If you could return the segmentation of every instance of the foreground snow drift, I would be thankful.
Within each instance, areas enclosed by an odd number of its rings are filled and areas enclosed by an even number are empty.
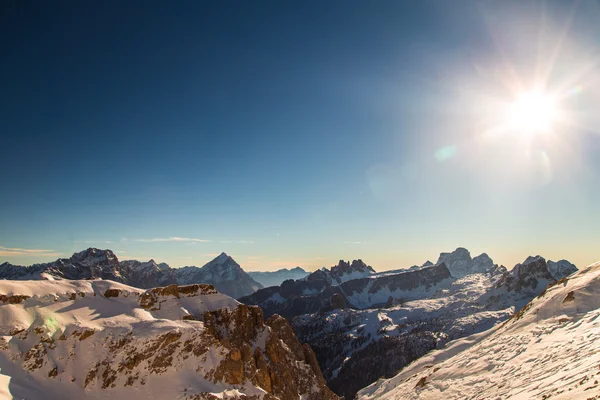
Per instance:
[[[491,399],[504,398],[527,399],[535,398],[546,399],[600,399],[600,269],[600,263],[596,263],[548,288],[503,324],[487,331],[452,342],[443,350],[435,351],[419,359],[393,378],[380,381],[358,392],[358,399]]]
[[[207,285],[171,286],[146,290],[141,290],[111,281],[60,281],[0,281],[0,398],[37,399],[240,399],[335,399],[326,387],[312,350],[298,342],[287,322],[280,317],[274,317],[265,322],[259,307],[247,307]]]

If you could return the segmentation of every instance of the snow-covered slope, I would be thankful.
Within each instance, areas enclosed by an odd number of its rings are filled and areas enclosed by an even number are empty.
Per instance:
[[[600,263],[596,263],[554,284],[543,291],[505,323],[490,330],[449,343],[447,347],[423,357],[390,379],[380,381],[358,392],[358,399],[496,399],[503,398],[526,399],[596,399],[600,398],[600,291]]]
[[[296,267],[291,269],[284,268],[276,271],[268,271],[264,272],[260,271],[253,271],[247,272],[250,276],[264,287],[279,286],[283,281],[291,279],[295,280],[305,278],[310,273],[299,267]]]
[[[127,284],[139,288],[147,288],[163,286],[177,283],[182,285],[203,283],[215,285],[218,290],[235,298],[251,294],[263,286],[255,281],[227,254],[223,253],[201,268],[193,266],[180,268],[171,268],[165,263],[158,264],[153,260],[142,262],[135,260],[119,261],[113,251],[90,248],[67,258],[59,259],[50,263],[38,264],[27,267],[14,265],[7,263],[0,264],[0,279],[23,280],[56,278],[69,279],[106,279]]]
[[[190,399],[335,399],[326,387],[310,347],[300,345],[286,321],[280,317],[274,317],[265,322],[260,308],[244,306],[208,285],[173,286],[142,290],[111,281],[38,280],[34,281],[0,281],[0,398],[31,399]]]

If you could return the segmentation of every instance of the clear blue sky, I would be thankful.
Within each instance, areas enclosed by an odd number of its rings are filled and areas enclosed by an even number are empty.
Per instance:
[[[7,1],[0,12],[1,61],[0,66],[0,259],[22,264],[51,260],[91,246],[112,249],[122,258],[157,259],[175,266],[203,264],[221,251],[229,252],[248,270],[266,270],[299,265],[311,270],[344,259],[361,258],[379,270],[408,267],[461,245],[510,266],[531,254],[568,259],[581,266],[600,259],[600,139],[598,135],[600,7],[597,2],[548,2],[406,1],[244,2],[157,1],[55,2]],[[545,92],[560,95],[561,118],[548,133],[529,135],[502,131],[507,104],[542,80]]]

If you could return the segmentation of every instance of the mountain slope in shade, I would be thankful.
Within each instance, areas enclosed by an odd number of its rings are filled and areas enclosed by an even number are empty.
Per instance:
[[[219,291],[236,298],[250,294],[263,287],[255,281],[227,254],[223,253],[201,268],[195,267],[171,268],[165,263],[158,264],[153,260],[142,262],[135,260],[120,261],[112,251],[90,248],[67,258],[59,259],[50,263],[38,264],[27,267],[14,265],[7,263],[0,264],[0,279],[21,280],[58,278],[75,280],[80,279],[104,279],[123,283],[140,288],[147,288],[163,286],[173,284],[196,284],[203,283],[215,285]]]
[[[596,263],[554,284],[542,292],[505,323],[485,332],[452,342],[445,348],[420,359],[392,378],[380,381],[360,391],[357,398],[364,400],[379,399],[493,399],[504,398],[527,399],[600,399],[600,351],[600,264]]]
[[[303,279],[294,281],[290,280],[283,282],[280,287],[271,287],[259,290],[251,295],[243,297],[239,299],[242,303],[261,306],[266,315],[278,314],[290,319],[296,316],[312,313],[324,312],[337,308],[365,309],[393,303],[402,299],[417,299],[431,296],[437,291],[450,285],[451,279],[448,269],[443,264],[416,270],[406,270],[396,274],[379,276],[372,274],[370,269],[366,269],[358,274],[367,273],[368,277],[344,281],[340,277],[349,276],[344,273],[333,275],[330,271],[318,270]],[[340,278],[341,284],[334,278]]]
[[[264,287],[279,286],[283,281],[291,279],[295,280],[305,278],[310,273],[299,267],[296,267],[291,269],[284,268],[276,271],[268,271],[264,272],[260,271],[253,271],[247,272],[250,276]]]
[[[286,321],[278,316],[265,321],[259,308],[242,305],[208,285],[171,286],[144,290],[109,281],[93,280],[81,281],[58,280],[54,281],[0,281],[0,392],[7,398],[30,399],[125,399],[130,400],[151,398],[193,400],[204,399],[307,399],[337,399],[326,387],[312,351],[298,342]]]

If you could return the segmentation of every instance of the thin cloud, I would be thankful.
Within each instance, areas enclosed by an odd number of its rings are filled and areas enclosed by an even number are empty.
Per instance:
[[[152,238],[146,239],[142,238],[136,239],[123,239],[123,241],[128,241],[146,243],[169,242],[177,242],[200,243],[207,243],[212,241],[210,240],[196,238],[178,237],[169,237],[167,238]]]
[[[342,243],[345,244],[354,244],[359,245],[366,244],[369,242],[355,241],[346,241]]]
[[[13,248],[2,246],[0,246],[0,256],[29,256],[50,257],[59,256],[62,254],[53,250],[45,249],[33,249],[17,248]]]
[[[255,242],[251,240],[222,240],[218,243],[225,244],[230,244],[234,243],[245,244],[252,244]]]

